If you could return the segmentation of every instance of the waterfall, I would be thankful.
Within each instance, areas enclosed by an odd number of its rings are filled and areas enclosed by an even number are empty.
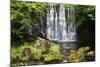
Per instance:
[[[56,40],[57,38],[57,11],[56,13],[53,7],[52,5],[50,11],[48,11],[47,18],[47,35],[48,39],[52,40]]]
[[[47,25],[46,34],[48,39],[51,40],[61,42],[71,42],[76,41],[76,36],[75,38],[76,34],[75,21],[75,12],[74,7],[68,7],[67,10],[67,15],[65,18],[65,9],[64,4],[60,4],[59,10],[58,13],[55,7],[54,9],[54,5],[50,5],[50,8],[47,13]]]

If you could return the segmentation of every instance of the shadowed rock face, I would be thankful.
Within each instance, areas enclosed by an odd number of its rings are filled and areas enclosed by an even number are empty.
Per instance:
[[[95,21],[87,20],[83,22],[82,23],[79,27],[78,25],[77,31],[77,35],[78,39],[77,39],[79,43],[78,47],[86,46],[90,46],[92,50],[95,50]],[[81,44],[81,45],[80,46],[80,44]]]

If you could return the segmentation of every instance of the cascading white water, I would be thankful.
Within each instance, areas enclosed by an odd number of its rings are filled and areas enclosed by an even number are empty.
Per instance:
[[[59,13],[57,13],[57,12],[54,8],[52,4],[50,10],[48,10],[47,17],[47,30],[46,35],[47,33],[47,37],[49,40],[53,40],[54,42],[54,40],[60,42],[71,42],[76,41],[76,36],[75,38],[76,34],[76,31],[74,21],[75,23],[75,12],[74,7],[69,7],[67,10],[67,15],[65,18],[65,11],[64,4],[60,4]]]
[[[73,42],[71,41],[76,41],[76,34],[75,21],[75,12],[74,7],[70,7],[69,9],[68,7],[68,20],[67,18],[68,24],[67,22],[68,26],[67,24],[68,29],[66,30],[68,30],[67,33],[67,37],[69,40],[69,41]]]

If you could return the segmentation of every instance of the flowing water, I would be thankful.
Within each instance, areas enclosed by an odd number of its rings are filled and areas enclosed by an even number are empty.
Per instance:
[[[60,4],[59,10],[57,14],[57,12],[53,6],[52,4],[51,7],[48,11],[47,16],[47,30],[46,35],[47,33],[47,37],[49,40],[53,40],[54,42],[54,40],[60,42],[71,42],[76,41],[76,36],[75,38],[76,34],[76,31],[74,21],[75,23],[75,12],[74,7],[69,7],[67,10],[67,15],[65,18],[65,9],[63,4]]]

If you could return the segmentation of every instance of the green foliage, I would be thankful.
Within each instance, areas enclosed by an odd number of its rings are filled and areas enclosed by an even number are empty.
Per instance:
[[[11,62],[16,62],[16,60],[19,55],[17,48],[12,48],[11,51]]]
[[[36,60],[40,60],[42,56],[42,50],[38,48],[34,47],[32,47],[34,46],[29,44],[29,43],[24,43],[24,44],[18,47],[15,47],[11,48],[11,59],[12,63],[17,62],[21,62],[19,61],[24,62],[28,62],[30,60],[34,60],[32,61]]]
[[[91,48],[87,47],[82,47],[78,49],[78,51],[83,52],[87,51]]]
[[[95,6],[86,6],[76,5],[75,8],[75,12],[76,10],[75,14],[76,18],[75,17],[76,21],[76,27],[78,27],[86,21],[87,23],[92,22],[95,22]],[[88,21],[89,21],[90,22],[88,22]]]
[[[41,59],[42,55],[42,50],[37,48],[33,48],[34,54],[36,59]]]
[[[37,48],[32,45],[31,45],[28,43],[24,43],[24,44],[18,47],[15,47],[11,48],[11,60],[13,64],[11,64],[16,66],[17,64],[18,61],[20,63],[18,64],[23,64],[24,65],[30,61],[34,62],[34,64],[43,64],[45,62],[54,63],[55,60],[57,64],[58,60],[59,61],[61,62],[63,59],[63,55],[62,55],[60,47],[58,43],[52,43],[49,49],[46,53],[43,53],[42,49],[41,48]],[[85,57],[87,56],[90,57],[88,56],[94,57],[95,56],[95,52],[93,51],[89,51],[90,48],[88,47],[82,47],[76,50],[71,50],[67,52],[67,58],[68,62],[80,62],[85,61]],[[16,64],[14,64],[15,62]]]
[[[20,60],[21,58],[24,62],[25,60],[28,61],[31,59],[34,59],[32,60],[37,59],[39,59],[37,60],[41,59],[42,54],[42,50],[32,46],[33,45],[22,45],[20,48],[20,52],[19,50],[20,54]],[[28,52],[27,50],[28,48]]]
[[[12,2],[11,3],[11,25],[12,23],[11,27],[11,31],[13,40],[15,39],[15,42],[17,40],[21,41],[25,41],[25,39],[29,39],[27,38],[28,36],[29,35],[25,36],[27,34],[26,30],[29,28],[30,28],[34,27],[40,23],[41,23],[41,19],[46,17],[47,4],[46,3],[42,3],[28,2],[14,1]]]
[[[32,55],[33,51],[32,50],[32,46],[28,45],[23,46],[19,47],[19,52],[20,56],[19,57],[21,61],[28,61]]]
[[[47,61],[51,61],[55,59],[56,58],[52,55],[48,54],[48,56],[47,54],[44,60]]]
[[[63,54],[62,56],[60,49],[61,51],[59,44],[57,43],[52,43],[52,44],[46,53],[43,53],[43,50],[41,48],[33,47],[35,46],[28,44],[30,43],[24,43],[24,44],[18,47],[15,47],[11,49],[11,60],[14,60],[12,59],[17,60],[15,63],[17,62],[21,62],[23,64],[28,63],[28,61],[31,61],[29,60],[34,61],[35,61],[35,64],[43,64],[44,61],[51,61],[51,62],[55,60],[61,61],[63,58]],[[42,57],[43,59],[41,59]],[[40,61],[42,60],[42,62]]]
[[[87,54],[87,56],[95,56],[95,51],[89,51]]]
[[[82,47],[76,50],[71,50],[69,53],[68,58],[68,62],[80,62],[85,61],[85,52],[89,51],[89,47]]]
[[[62,60],[63,59],[63,55],[61,54],[60,47],[57,43],[57,45],[53,44],[52,45],[49,50],[48,54],[45,56],[44,60],[47,61],[58,60]]]

